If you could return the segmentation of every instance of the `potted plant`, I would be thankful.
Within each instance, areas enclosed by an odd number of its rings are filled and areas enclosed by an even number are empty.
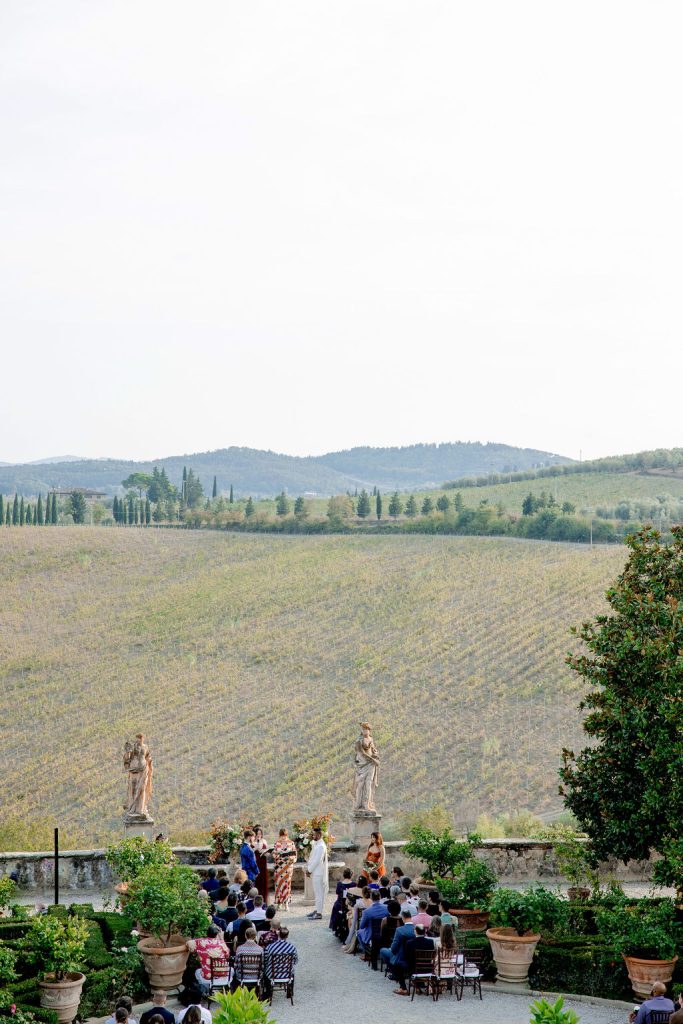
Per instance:
[[[487,863],[473,857],[456,869],[452,878],[439,878],[435,880],[435,885],[441,896],[450,901],[452,914],[457,918],[459,931],[485,932],[489,919],[489,905],[497,880],[495,873]]]
[[[153,864],[141,871],[130,884],[128,891],[127,914],[139,922],[148,935],[137,943],[143,958],[152,989],[168,990],[180,984],[189,953],[186,943],[188,939],[203,936],[210,920],[206,906],[200,902],[195,874],[190,867],[173,862],[169,864]]]
[[[495,891],[490,903],[490,913],[493,926],[486,931],[497,967],[497,977],[503,981],[522,984],[528,981],[528,972],[540,935],[542,927],[550,925],[558,912],[562,901],[554,894],[540,885],[534,885],[523,891],[501,888]]]
[[[410,829],[409,840],[403,848],[403,853],[410,858],[423,862],[425,866],[423,876],[426,881],[432,881],[436,878],[451,878],[458,866],[470,862],[473,857],[473,847],[480,837],[471,834],[467,840],[457,840],[449,827],[438,832],[419,824]]]
[[[569,883],[568,896],[570,900],[580,899],[585,900],[590,896],[591,889],[589,883],[592,879],[592,874],[590,868],[590,852],[586,842],[579,840],[576,836],[570,835],[554,843],[554,851],[557,865],[560,872]]]
[[[71,1024],[77,1013],[85,976],[79,969],[83,962],[86,942],[89,934],[88,921],[78,917],[61,918],[49,915],[39,915],[33,919],[31,927],[24,941],[24,946],[28,961],[36,966],[39,971],[40,1006],[56,1011],[60,1024]]]
[[[598,934],[624,959],[634,993],[641,998],[648,998],[653,982],[660,981],[667,985],[671,980],[678,957],[676,952],[683,938],[682,929],[676,918],[676,909],[673,900],[663,900],[658,902],[642,901],[633,905],[624,904],[608,909],[600,909],[596,915]]]
[[[252,990],[240,986],[234,993],[217,992],[211,997],[218,1004],[218,1008],[213,1011],[213,1024],[275,1024],[266,1005],[260,1001],[256,993]]]
[[[111,846],[106,850],[105,857],[110,868],[119,881],[115,887],[121,907],[125,905],[127,897],[128,886],[145,868],[151,865],[163,865],[171,863],[175,858],[170,844],[164,840],[149,841],[143,836],[133,836]]]
[[[530,1020],[530,1024],[579,1024],[580,1019],[574,1010],[568,1009],[564,1009],[564,998],[560,996],[553,1005],[544,999],[537,1000],[530,1005],[530,1009],[532,1013]]]

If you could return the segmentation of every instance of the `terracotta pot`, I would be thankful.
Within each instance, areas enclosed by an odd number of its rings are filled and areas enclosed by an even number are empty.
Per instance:
[[[189,955],[185,940],[180,936],[172,936],[170,944],[166,946],[160,946],[157,939],[153,937],[143,938],[138,942],[137,947],[142,956],[149,979],[151,991],[160,990],[168,991],[180,985]]]
[[[671,982],[678,956],[668,960],[651,960],[627,956],[623,956],[634,993],[639,997],[646,999],[650,996],[652,985],[657,981],[667,984]]]
[[[57,981],[52,973],[37,981],[40,992],[40,1006],[55,1011],[60,1024],[71,1024],[76,1016],[80,1001],[85,975],[79,972],[73,972],[67,974],[63,980]]]
[[[590,895],[590,889],[583,887],[575,887],[568,887],[567,893],[569,900],[573,901],[580,900],[587,900]]]
[[[451,909],[450,913],[457,918],[459,931],[477,933],[482,933],[486,931],[490,915],[489,912],[479,910]]]
[[[497,969],[497,978],[506,982],[524,984],[528,982],[528,972],[537,945],[540,939],[540,934],[530,933],[520,937],[513,928],[493,928],[486,931],[486,935],[490,942]]]

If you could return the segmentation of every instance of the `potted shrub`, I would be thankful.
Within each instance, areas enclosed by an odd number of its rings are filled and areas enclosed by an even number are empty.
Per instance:
[[[149,841],[143,836],[134,836],[125,839],[118,843],[110,846],[105,853],[106,860],[113,873],[120,880],[115,887],[121,907],[126,904],[128,885],[147,867],[151,865],[163,865],[171,863],[175,858],[170,844],[164,840]]]
[[[403,847],[403,853],[410,858],[425,863],[424,876],[425,881],[432,881],[436,878],[451,878],[457,867],[470,862],[473,858],[473,848],[479,837],[471,834],[466,841],[456,839],[448,827],[439,832],[419,824],[413,826],[410,830],[408,843]]]
[[[211,997],[218,1004],[218,1008],[213,1011],[213,1024],[275,1024],[266,1005],[260,1001],[256,993],[252,990],[240,986],[234,993],[217,992]]]
[[[435,885],[442,897],[450,901],[452,914],[457,918],[459,931],[485,932],[489,919],[489,905],[493,891],[497,883],[496,875],[487,863],[477,859],[472,854],[472,859],[457,868],[452,878],[439,878],[435,880]]]
[[[641,998],[648,998],[653,982],[670,983],[678,957],[676,951],[683,938],[682,929],[676,918],[676,909],[672,900],[663,900],[659,902],[642,901],[634,905],[623,905],[599,910],[596,915],[598,934],[624,959],[634,993]]]
[[[79,969],[83,962],[86,942],[89,934],[88,921],[78,917],[62,918],[50,915],[41,915],[34,918],[30,929],[24,941],[24,946],[28,961],[39,969],[40,1006],[56,1011],[60,1024],[71,1024],[77,1013],[85,976]]]
[[[210,920],[206,906],[201,903],[198,894],[196,877],[191,868],[174,862],[169,864],[155,864],[146,868],[130,883],[128,891],[127,914],[139,922],[142,928],[150,934],[138,942],[152,990],[169,990],[180,984],[189,954],[186,944],[188,939],[203,936]]]
[[[501,888],[495,891],[490,903],[490,913],[493,926],[486,931],[497,967],[497,977],[503,981],[522,984],[528,981],[528,972],[540,935],[542,927],[551,925],[557,914],[561,912],[562,902],[556,895],[538,884],[523,891]]]
[[[593,874],[590,869],[590,853],[586,843],[581,841],[575,836],[568,836],[554,843],[554,851],[557,865],[560,872],[569,883],[568,896],[570,900],[580,899],[585,900],[590,896],[591,889],[589,884],[593,878]]]

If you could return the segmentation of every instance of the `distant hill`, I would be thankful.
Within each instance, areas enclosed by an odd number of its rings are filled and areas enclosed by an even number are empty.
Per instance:
[[[146,462],[111,459],[46,461],[40,464],[0,465],[0,494],[22,493],[28,496],[54,488],[90,487],[114,494],[125,477],[136,471],[151,472],[153,467],[165,468],[171,482],[179,484],[184,466],[191,467],[208,492],[216,475],[219,490],[227,491],[232,484],[237,494],[259,496],[273,495],[283,489],[291,494],[312,493],[324,496],[364,487],[370,489],[376,486],[383,490],[439,487],[447,478],[527,471],[538,467],[565,464],[571,461],[557,454],[493,443],[456,442],[383,448],[360,447],[319,456],[299,457],[248,448],[232,447],[213,451],[166,457]]]

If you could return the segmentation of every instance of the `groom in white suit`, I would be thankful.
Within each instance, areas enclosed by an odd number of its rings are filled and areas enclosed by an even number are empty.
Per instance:
[[[328,856],[327,845],[323,839],[321,830],[317,829],[313,831],[313,841],[307,867],[307,872],[312,880],[315,902],[315,910],[306,916],[312,920],[322,919],[325,897],[329,888],[328,867]]]

